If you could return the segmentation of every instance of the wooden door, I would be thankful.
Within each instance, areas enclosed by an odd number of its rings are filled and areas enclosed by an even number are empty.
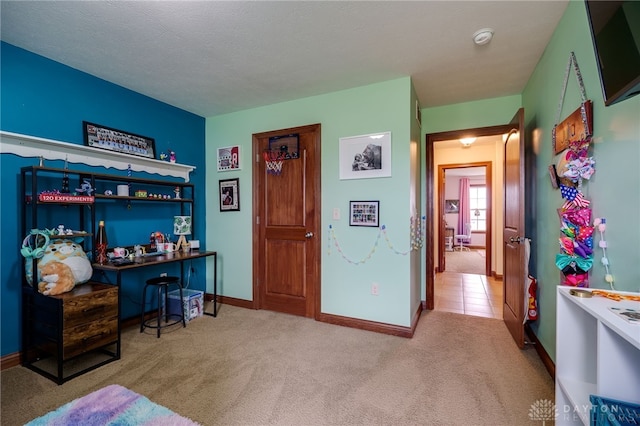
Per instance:
[[[510,123],[513,127],[509,132],[504,148],[504,219],[503,242],[503,255],[504,259],[503,270],[504,301],[503,308],[503,319],[516,343],[520,348],[524,348],[524,320],[525,268],[524,261],[525,253],[523,241],[524,235],[524,109],[520,108]]]
[[[254,226],[253,257],[254,261],[253,286],[254,306],[258,308],[314,318],[320,311],[320,213],[320,124],[262,133],[253,135],[253,203],[253,222]],[[277,175],[267,173],[262,153],[269,148],[269,141],[287,135],[298,135],[299,147],[299,158],[284,160],[281,173]]]

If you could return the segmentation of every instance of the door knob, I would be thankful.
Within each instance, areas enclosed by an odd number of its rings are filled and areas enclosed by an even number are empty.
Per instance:
[[[509,241],[512,243],[518,243],[518,244],[522,241],[522,237],[515,236],[517,237],[513,238],[515,237],[510,237]]]
[[[306,238],[308,239],[312,237],[313,237],[313,233],[311,232],[307,232],[305,235]]]

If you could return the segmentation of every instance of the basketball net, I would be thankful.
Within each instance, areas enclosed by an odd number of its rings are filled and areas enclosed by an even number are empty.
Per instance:
[[[266,173],[273,175],[280,175],[282,171],[282,166],[285,158],[285,154],[277,151],[272,151],[268,150],[263,152],[263,157],[265,162],[266,168]]]

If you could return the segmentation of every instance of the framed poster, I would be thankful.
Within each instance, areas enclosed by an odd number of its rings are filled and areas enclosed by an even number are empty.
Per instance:
[[[240,211],[239,194],[239,177],[234,179],[219,180],[219,190],[220,210],[221,212],[230,211]]]
[[[445,200],[445,213],[459,213],[459,200],[453,200],[449,199],[451,200]]]
[[[391,177],[391,132],[378,133],[351,137],[339,138],[339,169],[340,179],[355,179],[366,178]]]
[[[232,146],[226,147],[218,148],[217,153],[217,172],[225,171],[240,170],[241,166],[240,161],[240,146]]]
[[[132,155],[155,159],[155,140],[151,138],[135,134],[122,131],[108,127],[83,121],[83,129],[84,143],[86,146]]]
[[[349,226],[354,226],[379,227],[379,201],[350,201]]]

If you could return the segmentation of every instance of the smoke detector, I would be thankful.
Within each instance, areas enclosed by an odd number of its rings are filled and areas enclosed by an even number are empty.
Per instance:
[[[490,28],[486,28],[476,31],[473,35],[473,40],[476,45],[483,45],[488,44],[491,40],[494,34],[494,30]]]

